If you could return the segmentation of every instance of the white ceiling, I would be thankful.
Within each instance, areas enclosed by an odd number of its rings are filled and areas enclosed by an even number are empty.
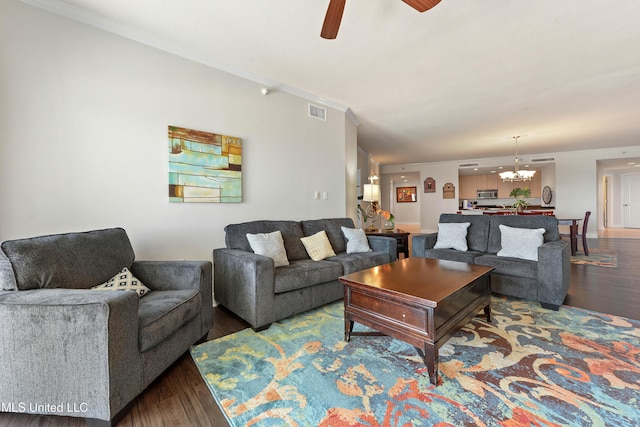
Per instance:
[[[348,0],[338,36],[336,40],[324,40],[319,36],[328,0],[65,0],[23,0],[121,34],[220,67],[268,86],[273,91],[299,92],[352,110],[359,122],[357,143],[381,165],[508,156],[514,153],[513,135],[523,135],[519,142],[520,155],[601,148],[640,146],[640,0],[445,0],[422,15],[399,0]]]

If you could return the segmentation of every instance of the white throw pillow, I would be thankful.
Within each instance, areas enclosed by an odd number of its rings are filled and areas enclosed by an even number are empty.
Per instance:
[[[284,242],[280,231],[275,231],[270,233],[246,234],[247,239],[254,253],[272,258],[274,262],[275,267],[287,266],[289,263],[284,245]]]
[[[140,298],[152,291],[147,287],[129,271],[127,267],[124,267],[121,271],[104,283],[90,288],[93,290],[125,291],[133,291],[137,293]]]
[[[470,225],[469,221],[463,223],[438,223],[438,230],[437,240],[434,246],[434,249],[444,249],[449,248],[461,251],[468,251],[467,238],[467,230]]]
[[[349,228],[342,226],[341,229],[347,241],[346,252],[350,254],[352,253],[373,252],[369,245],[368,240],[365,233],[363,229],[357,229]]]
[[[546,230],[543,228],[532,229],[511,227],[504,225],[499,225],[501,236],[501,245],[502,249],[497,253],[497,256],[506,257],[511,257],[535,261],[538,261],[538,247],[542,245],[544,241],[544,234]]]
[[[325,231],[323,230],[313,235],[302,238],[300,238],[307,252],[312,260],[319,261],[332,256],[336,256],[329,241]]]

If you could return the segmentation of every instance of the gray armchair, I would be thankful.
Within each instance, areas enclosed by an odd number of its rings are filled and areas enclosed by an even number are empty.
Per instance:
[[[38,237],[4,242],[0,245],[0,396],[4,411],[82,417],[93,425],[110,425],[124,415],[137,395],[196,342],[206,336],[212,325],[212,267],[209,261],[135,261],[132,247],[124,229],[112,229]],[[141,298],[134,292],[95,291],[89,288],[105,282],[120,271],[126,267],[152,291]]]

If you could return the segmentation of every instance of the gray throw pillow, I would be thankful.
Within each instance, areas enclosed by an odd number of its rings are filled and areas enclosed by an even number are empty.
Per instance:
[[[461,251],[468,251],[467,238],[467,230],[470,225],[469,221],[462,223],[438,223],[438,230],[437,240],[434,246],[434,249],[453,249]]]

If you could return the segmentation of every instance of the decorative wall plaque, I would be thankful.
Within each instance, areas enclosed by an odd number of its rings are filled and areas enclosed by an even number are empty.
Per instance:
[[[434,193],[436,190],[436,184],[435,180],[431,177],[429,177],[425,179],[424,184],[424,193]]]
[[[454,199],[455,197],[455,186],[451,183],[446,183],[443,187],[443,199]]]

